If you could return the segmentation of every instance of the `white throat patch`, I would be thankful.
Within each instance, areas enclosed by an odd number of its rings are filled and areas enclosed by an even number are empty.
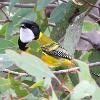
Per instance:
[[[34,34],[30,29],[26,28],[20,28],[20,39],[23,43],[30,42],[35,38]]]

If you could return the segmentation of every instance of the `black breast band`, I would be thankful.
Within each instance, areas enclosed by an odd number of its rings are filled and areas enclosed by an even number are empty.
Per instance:
[[[20,39],[19,37],[18,41],[19,49],[23,50],[24,51],[29,47],[26,47],[27,43],[23,43]]]

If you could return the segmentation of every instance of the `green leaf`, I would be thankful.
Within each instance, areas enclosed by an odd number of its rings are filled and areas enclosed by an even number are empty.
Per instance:
[[[44,85],[44,81],[39,81],[41,82],[37,82],[33,84],[30,88],[34,89],[35,88],[40,87]]]
[[[24,96],[24,100],[43,100],[43,98],[39,97],[37,97],[33,95],[31,93],[25,97]]]
[[[0,41],[0,53],[4,53],[5,49],[9,49],[10,48],[15,49],[17,47],[13,44],[14,43],[8,40],[2,39]]]
[[[38,0],[37,6],[37,10],[40,10],[46,7],[51,1],[52,0]]]
[[[63,3],[61,4],[55,8],[52,12],[50,16],[50,21],[56,23],[60,21],[62,19],[63,19],[66,13],[66,5],[67,4]]]
[[[85,80],[83,81],[82,81],[76,86],[71,94],[71,96],[70,100],[91,100],[89,99],[94,100],[99,100],[100,99],[99,92],[100,94],[100,90],[99,87],[95,84],[97,83],[90,82]],[[98,98],[97,99],[97,97],[98,97]]]
[[[89,57],[89,62],[99,62],[100,60],[100,51],[94,49],[94,50],[89,51],[91,52],[91,55]]]
[[[90,54],[88,60],[89,62],[90,63],[100,62],[100,51],[93,49],[95,50],[88,51],[91,52],[91,56]],[[90,71],[92,71],[92,73],[96,73],[98,76],[100,73],[100,66],[94,66],[96,67],[92,67],[91,66]],[[97,81],[97,79],[100,78],[92,74],[93,78]]]
[[[21,85],[19,81],[15,80],[14,79],[10,77],[11,86],[15,91],[18,97],[23,97],[27,95],[28,95],[28,91],[24,88],[21,87],[20,85]]]
[[[42,53],[42,50],[40,48],[40,44],[36,41],[31,41],[33,42],[29,43],[29,46],[32,50],[32,54],[37,56],[40,57]]]
[[[89,57],[91,56],[92,52],[91,51],[86,53],[81,57],[81,60],[85,62],[89,62]]]
[[[2,26],[0,30],[0,34],[1,36],[5,36],[6,31],[8,26],[8,23],[6,23],[3,25]]]
[[[94,94],[93,95],[93,100],[97,100],[100,99],[100,88],[97,88]]]
[[[99,29],[99,25],[96,23],[94,23],[90,21],[84,21],[82,29],[83,32],[87,32],[92,31],[98,29]]]
[[[37,81],[39,81],[43,80],[44,77],[45,79],[45,81],[49,79],[50,81],[51,79],[51,78],[55,77],[55,76],[45,63],[40,59],[37,57],[33,55],[24,53],[22,54],[21,55],[12,50],[6,50],[6,52],[10,58],[10,60],[11,58],[13,62],[14,61],[17,66],[18,66],[29,74],[36,77]]]
[[[69,73],[69,76],[71,81],[73,85],[74,86],[75,86],[79,83],[79,79],[78,74],[74,73]]]
[[[13,66],[14,63],[12,62],[6,54],[0,54],[0,71],[2,71],[6,68]]]
[[[28,9],[24,8],[25,9],[22,8],[18,10],[17,10],[14,16],[11,18],[12,22],[10,22],[7,28],[6,35],[5,35],[7,39],[11,39],[10,38],[13,33],[13,30],[15,33],[16,27],[20,22],[23,18],[25,18],[28,14],[32,13],[33,9],[31,8]]]
[[[19,35],[14,35],[16,36],[12,36],[10,40],[11,41],[15,44],[16,47],[18,47],[18,43]]]
[[[11,84],[9,79],[0,78],[0,92],[4,93],[6,91],[9,89],[10,89]]]
[[[74,54],[74,58],[79,59],[82,54],[82,51],[80,51],[76,50]]]
[[[9,11],[10,13],[16,3],[18,1],[16,0],[10,0]]]
[[[80,72],[78,73],[80,80],[88,80],[93,81],[92,77],[91,76],[89,71],[89,67],[88,64],[85,63],[85,62],[78,60],[76,60],[80,68]]]
[[[82,14],[77,17],[76,18],[71,26],[70,24],[68,28],[67,28],[64,40],[64,47],[70,54],[74,55],[74,54],[77,44],[79,41],[82,30],[82,24],[84,16],[84,14]]]

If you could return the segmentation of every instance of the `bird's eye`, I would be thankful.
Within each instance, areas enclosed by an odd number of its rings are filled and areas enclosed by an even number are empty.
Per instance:
[[[31,27],[34,28],[34,26]]]
[[[19,27],[25,28],[27,27],[23,24]]]

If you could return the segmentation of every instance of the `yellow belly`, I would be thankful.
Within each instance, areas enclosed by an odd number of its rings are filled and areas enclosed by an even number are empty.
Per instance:
[[[61,58],[63,59],[57,59],[53,57],[46,54],[43,54],[41,57],[41,59],[51,67],[64,66],[70,66],[70,67],[75,65],[73,64],[72,61],[65,59]]]
[[[49,54],[42,53],[41,58],[47,65],[48,63],[48,66],[54,68],[52,67],[65,66],[71,66],[69,67],[74,66],[73,62],[71,60],[63,59],[64,58],[58,59],[57,58],[47,55]],[[30,53],[31,54],[32,53],[31,48],[29,48],[24,52]],[[17,52],[21,53],[23,51],[20,50]]]

